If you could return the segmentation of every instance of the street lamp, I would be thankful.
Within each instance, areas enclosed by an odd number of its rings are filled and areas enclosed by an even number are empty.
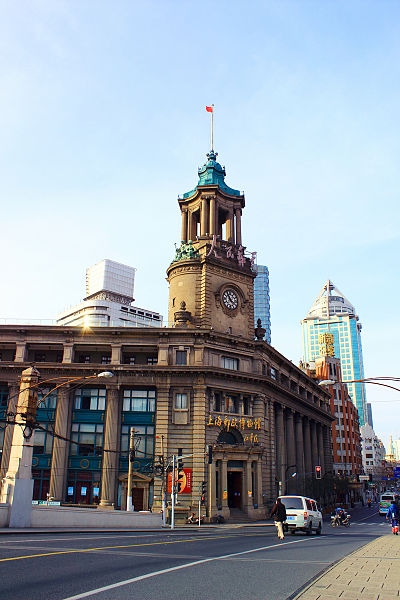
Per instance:
[[[37,397],[39,385],[52,381],[67,380],[57,385],[41,399],[42,403],[48,395],[58,389],[73,382],[79,382],[94,378],[108,378],[113,377],[113,372],[105,371],[90,376],[74,378],[61,377],[49,379],[39,382],[40,372],[34,367],[28,367],[22,373],[14,424],[20,427],[14,427],[12,438],[7,472],[2,484],[0,502],[9,504],[9,527],[25,527],[30,526],[32,503],[33,482],[32,477],[32,463],[33,445],[29,442],[36,424]]]

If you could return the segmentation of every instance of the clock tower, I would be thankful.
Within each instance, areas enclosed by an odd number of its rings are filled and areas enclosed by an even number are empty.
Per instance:
[[[225,182],[226,171],[217,161],[217,153],[212,150],[207,154],[207,162],[198,169],[199,181],[195,188],[178,199],[182,219],[181,242],[174,259],[167,270],[169,286],[169,322],[179,326],[212,328],[220,332],[254,338],[253,282],[256,275],[254,266],[255,253],[248,253],[242,242],[241,217],[245,202],[244,194],[228,186]]]

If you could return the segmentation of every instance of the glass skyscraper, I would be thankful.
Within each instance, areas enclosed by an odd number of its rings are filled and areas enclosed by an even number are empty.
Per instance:
[[[257,276],[254,281],[254,312],[255,328],[257,325],[257,320],[261,318],[262,327],[266,329],[265,340],[271,345],[271,329],[270,306],[269,279],[269,271],[267,267],[262,265],[257,265]]]
[[[332,333],[334,337],[334,356],[340,358],[343,382],[364,379],[364,371],[361,338],[361,332],[362,326],[354,308],[351,304],[329,279],[311,307],[306,317],[302,320],[304,359],[306,363],[312,363],[320,354],[320,346],[323,342],[321,334],[328,332]],[[360,427],[368,422],[367,413],[365,387],[365,383],[348,383],[349,394],[353,402],[357,407],[359,415]]]

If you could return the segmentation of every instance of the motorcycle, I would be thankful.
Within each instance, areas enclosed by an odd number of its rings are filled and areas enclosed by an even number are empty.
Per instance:
[[[331,526],[333,527],[337,527],[341,526],[348,527],[350,526],[350,515],[347,513],[345,513],[345,516],[341,517],[341,516],[337,514],[331,515]]]

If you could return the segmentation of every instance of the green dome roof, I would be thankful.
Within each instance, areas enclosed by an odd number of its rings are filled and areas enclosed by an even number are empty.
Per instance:
[[[199,180],[197,186],[189,192],[183,194],[182,198],[184,199],[193,196],[199,186],[214,185],[218,185],[219,188],[227,194],[237,196],[241,196],[241,192],[227,186],[224,179],[226,175],[225,168],[220,165],[216,160],[218,154],[212,150],[207,155],[207,161],[203,166],[198,168]]]

